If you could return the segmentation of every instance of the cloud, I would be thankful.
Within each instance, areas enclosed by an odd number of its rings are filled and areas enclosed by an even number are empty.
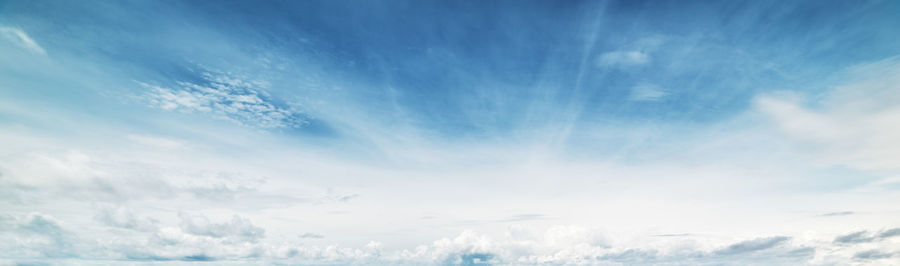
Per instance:
[[[204,216],[179,213],[181,221],[178,227],[170,227],[160,222],[156,231],[148,232],[135,231],[118,233],[90,241],[72,231],[66,229],[54,218],[39,214],[32,214],[24,217],[0,216],[0,238],[9,240],[9,232],[27,238],[0,243],[0,255],[9,257],[13,250],[26,250],[39,252],[28,255],[24,252],[16,256],[18,261],[26,261],[30,258],[68,258],[77,256],[94,261],[132,260],[137,261],[207,261],[240,262],[253,261],[284,264],[430,264],[478,265],[499,264],[566,264],[589,265],[605,264],[660,265],[689,263],[695,265],[737,265],[752,263],[783,265],[790,264],[819,264],[812,261],[816,248],[791,245],[791,237],[781,236],[759,238],[726,244],[721,248],[706,248],[692,244],[704,238],[662,240],[666,245],[647,245],[643,239],[637,247],[627,244],[611,245],[605,240],[598,242],[599,231],[577,226],[553,226],[544,231],[533,231],[524,227],[511,227],[504,237],[493,237],[467,230],[455,237],[443,238],[426,245],[384,253],[381,243],[372,241],[360,248],[339,247],[334,245],[311,246],[289,241],[265,242],[260,229],[247,220],[236,216],[226,223],[210,223]],[[819,246],[826,250],[833,250],[825,254],[832,263],[844,264],[852,260],[872,260],[894,257],[892,253],[876,250],[868,250],[850,253],[844,258],[836,258],[843,246]],[[297,240],[322,237],[318,234],[306,233]]]
[[[0,257],[68,258],[79,256],[78,249],[87,242],[78,238],[75,234],[64,228],[58,220],[53,217],[39,213],[32,213],[22,217],[17,217],[5,215],[0,217],[0,238],[6,243],[0,243]]]
[[[875,240],[875,238],[870,236],[867,231],[861,231],[839,236],[834,239],[834,243],[859,243],[870,242]]]
[[[834,240],[835,243],[842,243],[846,244],[859,243],[867,243],[872,242],[879,241],[896,236],[900,236],[900,228],[895,228],[891,229],[883,230],[876,233],[872,233],[868,231],[860,231],[836,237]]]
[[[790,237],[780,236],[775,237],[761,238],[741,242],[733,244],[723,249],[719,250],[715,252],[716,254],[727,255],[731,255],[752,252],[768,249],[775,247],[784,243],[790,240]]]
[[[352,195],[339,196],[337,200],[341,202],[347,202],[355,198],[359,197],[359,194],[350,194]]]
[[[841,212],[834,212],[822,214],[819,216],[846,216],[855,214],[855,212],[849,211],[845,211]]]
[[[562,241],[556,236],[561,232],[575,232],[579,235],[593,232],[571,227],[553,227],[544,234],[508,234],[506,238],[497,239],[467,231],[454,238],[441,239],[428,246],[421,246],[414,250],[404,250],[399,257],[404,261],[415,261],[426,264],[435,263],[463,264],[468,263],[503,264],[597,265],[616,264],[641,265],[678,264],[688,263],[698,265],[739,265],[747,263],[790,264],[802,264],[813,257],[814,248],[793,246],[788,243],[791,238],[782,236],[753,239],[732,244],[722,249],[707,251],[694,247],[682,246],[678,248],[635,248],[597,245],[590,238],[578,237],[570,238],[571,234],[566,233],[568,240]]]
[[[267,83],[259,81],[249,81],[224,74],[206,72],[202,74],[203,82],[176,82],[176,86],[169,88],[140,83],[145,88],[149,90],[144,96],[145,100],[152,106],[169,111],[178,111],[188,113],[206,113],[218,118],[232,121],[244,125],[268,129],[283,128],[298,128],[308,123],[304,115],[283,103],[278,102],[263,90]]]
[[[46,55],[45,50],[23,31],[17,28],[11,27],[0,26],[0,36],[13,43],[33,53],[42,55]]]
[[[881,232],[878,236],[878,237],[883,238],[887,238],[896,236],[900,236],[900,228],[895,228],[887,230]]]
[[[900,161],[900,149],[892,148],[900,145],[900,135],[892,133],[900,131],[900,106],[896,105],[900,98],[900,60],[893,58],[882,61],[858,66],[847,71],[847,75],[854,77],[820,97],[815,101],[805,99],[804,95],[795,93],[775,93],[759,97],[755,101],[756,107],[771,118],[783,132],[806,147],[810,147],[808,153],[820,163],[847,166],[862,170],[872,171],[883,176],[900,173],[900,166],[895,162]]]
[[[641,84],[633,87],[630,94],[629,99],[635,101],[657,101],[661,99],[667,95],[667,93],[659,87],[655,85],[651,84]]]
[[[855,259],[862,260],[875,260],[889,258],[893,257],[896,254],[881,251],[877,250],[868,250],[866,251],[859,252],[855,254],[854,254],[853,258]]]
[[[324,235],[312,233],[305,233],[298,236],[300,238],[308,238],[319,239],[324,238]]]
[[[157,230],[159,226],[159,221],[152,218],[139,218],[130,210],[124,207],[118,207],[104,204],[100,206],[95,214],[94,219],[106,225],[113,227],[139,231],[152,232]]]
[[[550,9],[542,4],[455,6],[456,11],[473,11],[462,19],[425,5],[381,4],[360,9],[299,1],[279,6],[216,4],[216,12],[194,12],[211,6],[149,1],[123,5],[112,2],[98,6],[59,2],[60,6],[21,2],[0,11],[4,20],[44,29],[30,34],[58,58],[24,65],[5,61],[0,104],[0,205],[16,219],[0,236],[1,258],[46,258],[36,245],[53,246],[52,234],[38,235],[21,213],[40,210],[64,234],[67,252],[101,264],[134,260],[211,261],[270,264],[560,264],[811,264],[810,251],[847,261],[860,249],[888,245],[894,238],[857,245],[835,244],[833,230],[882,224],[897,213],[884,214],[897,194],[794,193],[784,182],[815,186],[822,180],[807,164],[837,165],[879,171],[896,167],[891,110],[896,107],[895,86],[877,90],[868,85],[898,84],[889,73],[838,93],[820,92],[833,70],[862,58],[876,58],[896,46],[885,27],[862,27],[856,22],[879,18],[863,11],[882,9],[869,5],[835,18],[830,9],[796,20],[803,10],[788,6],[769,14],[751,4],[737,12],[718,12],[732,7],[687,4],[670,13],[652,9],[652,5],[599,4],[611,12],[580,7]],[[772,88],[792,89],[799,84],[811,99],[795,99],[765,92],[753,104],[777,125],[780,134],[754,136],[758,120],[730,119],[745,110],[748,97]],[[785,210],[820,210],[826,208],[865,210],[867,216],[774,223],[804,215]],[[315,125],[308,114],[329,118],[341,135],[319,139],[286,129]],[[646,39],[619,46],[617,42],[647,35],[650,29],[669,30],[666,49],[653,50],[662,39]],[[156,110],[124,105],[105,95],[135,95]],[[292,10],[340,10],[341,18],[315,12],[298,20]],[[199,62],[215,70],[185,71],[184,61]],[[458,224],[460,217],[489,217],[480,223]],[[3,39],[4,49],[36,57]],[[678,237],[650,237],[659,232],[692,232]],[[36,139],[34,146],[13,149],[22,138]],[[608,226],[607,230],[566,225],[570,222]],[[841,22],[837,36],[823,30],[834,21]],[[725,17],[735,18],[721,29],[709,26]],[[765,27],[784,24],[808,34]],[[412,21],[384,16],[408,12]],[[880,47],[868,45],[853,36],[866,36]],[[221,123],[195,123],[210,117],[228,121]],[[689,22],[656,28],[669,19]],[[890,235],[886,232],[868,231],[863,237]],[[322,193],[325,187],[338,187],[340,193]],[[800,141],[801,157],[790,150]],[[752,23],[763,16],[767,21],[759,27]],[[327,215],[337,207],[346,215]],[[417,219],[430,213],[441,219]],[[794,49],[800,43],[818,47]]]
[[[647,64],[650,60],[650,56],[646,53],[641,51],[611,51],[599,55],[596,60],[596,64],[601,67],[617,67],[621,68],[626,67],[630,67]]]
[[[180,228],[185,232],[196,235],[203,236],[207,236],[215,238],[223,238],[241,242],[256,242],[265,237],[265,230],[252,224],[249,220],[236,215],[232,217],[231,221],[223,223],[211,223],[204,215],[192,215],[185,213],[179,213],[179,218],[181,219]]]

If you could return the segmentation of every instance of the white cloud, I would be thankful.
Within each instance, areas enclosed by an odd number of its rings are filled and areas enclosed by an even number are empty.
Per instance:
[[[875,171],[884,174],[900,174],[900,148],[900,133],[900,104],[900,65],[896,59],[886,62],[877,62],[874,70],[864,66],[859,67],[870,71],[870,73],[853,73],[863,77],[828,92],[823,99],[809,104],[816,107],[807,107],[802,96],[794,94],[768,95],[757,98],[756,103],[757,108],[771,117],[786,134],[811,149],[807,151],[822,164],[851,166],[858,169]]]
[[[633,87],[629,98],[634,101],[656,101],[661,99],[667,95],[665,91],[658,86],[651,84],[640,84]]]
[[[604,53],[598,56],[596,60],[596,64],[601,67],[628,67],[642,65],[648,63],[650,60],[650,55],[641,51],[613,51]]]
[[[142,83],[140,84],[150,91],[144,95],[145,100],[152,106],[169,111],[179,111],[187,113],[208,113],[218,118],[234,121],[243,125],[264,128],[293,128],[300,127],[307,123],[303,114],[286,105],[274,102],[264,90],[268,83],[261,81],[248,81],[225,74],[207,73],[202,74],[206,84],[200,84],[188,82],[177,82],[177,87],[169,88]]]
[[[119,228],[149,232],[158,230],[159,221],[155,219],[146,217],[142,218],[137,217],[130,209],[120,206],[115,206],[108,204],[103,204],[97,208],[94,219],[108,226]]]
[[[542,231],[536,228],[516,226],[509,227],[506,234],[500,237],[469,231],[410,249],[385,250],[385,243],[371,241],[358,248],[329,245],[303,245],[303,239],[270,241],[263,237],[264,229],[239,216],[233,216],[230,221],[222,223],[210,222],[204,215],[180,213],[177,228],[164,222],[154,223],[155,227],[145,231],[135,230],[103,233],[80,225],[76,227],[89,230],[72,230],[74,226],[47,215],[34,213],[21,216],[0,215],[0,240],[0,257],[13,258],[17,261],[68,259],[78,258],[93,261],[218,261],[222,263],[251,261],[297,264],[473,264],[480,263],[503,264],[551,264],[586,265],[609,264],[649,265],[690,263],[696,265],[739,265],[749,263],[784,265],[798,264],[813,265],[845,264],[859,260],[872,261],[891,257],[894,237],[871,243],[834,243],[820,239],[810,239],[781,236],[723,240],[716,237],[692,236],[688,235],[671,238],[642,237],[629,242],[619,237],[611,242],[600,230],[577,226],[552,226]],[[890,233],[892,230],[883,230],[880,234]]]
[[[231,241],[244,242],[256,242],[265,237],[265,230],[254,225],[249,220],[236,215],[232,217],[231,221],[223,223],[212,223],[205,216],[197,214],[188,214],[183,212],[178,214],[181,220],[180,225],[181,230],[188,233],[201,236],[207,236],[215,238],[223,238]]]
[[[46,55],[45,50],[23,31],[20,29],[12,27],[0,27],[0,36],[3,36],[6,40],[11,42],[33,53],[42,55]]]

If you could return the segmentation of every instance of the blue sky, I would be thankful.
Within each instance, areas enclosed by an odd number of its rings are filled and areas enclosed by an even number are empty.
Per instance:
[[[0,147],[0,262],[96,263],[213,261],[238,264],[254,261],[291,264],[724,264],[764,261],[768,264],[886,264],[899,257],[898,243],[900,171],[900,34],[900,3],[893,1],[407,1],[0,1]]]

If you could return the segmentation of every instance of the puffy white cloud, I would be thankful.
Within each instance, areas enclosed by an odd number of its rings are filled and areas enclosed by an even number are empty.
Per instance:
[[[231,221],[223,223],[211,223],[205,216],[196,214],[178,213],[181,220],[180,225],[181,230],[191,234],[216,238],[223,238],[231,241],[244,242],[255,242],[265,237],[265,230],[252,224],[249,220],[236,215],[232,217]]]
[[[74,262],[80,259],[88,261],[218,261],[222,263],[255,261],[295,264],[380,264],[409,265],[460,264],[465,265],[494,264],[641,265],[691,264],[696,265],[739,265],[749,263],[762,263],[771,265],[820,264],[845,264],[857,261],[879,261],[897,256],[890,248],[893,242],[874,245],[863,243],[832,243],[828,241],[795,239],[787,236],[763,237],[729,242],[707,237],[679,236],[674,242],[651,237],[635,242],[611,241],[596,229],[577,226],[552,226],[543,231],[519,226],[508,227],[507,234],[497,237],[466,230],[455,237],[445,238],[411,249],[385,250],[385,244],[373,240],[358,248],[329,245],[307,245],[293,241],[272,241],[262,237],[265,230],[246,219],[236,216],[226,222],[212,222],[203,215],[180,213],[177,226],[156,221],[153,228],[105,233],[93,230],[73,230],[71,225],[44,214],[33,213],[23,216],[1,215],[0,223],[0,257],[15,258],[12,262],[29,262],[55,260]],[[128,229],[138,228],[134,214],[108,214],[123,216],[112,220],[111,224]],[[693,245],[695,241],[721,243],[709,245]],[[892,234],[892,230],[881,231],[879,235]],[[652,244],[660,241],[667,243],[661,246]],[[105,209],[118,212],[128,212],[120,209]],[[102,223],[109,225],[109,221],[101,219]]]

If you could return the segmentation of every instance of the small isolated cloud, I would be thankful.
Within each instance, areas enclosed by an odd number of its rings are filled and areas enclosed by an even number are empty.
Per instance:
[[[179,218],[181,218],[180,229],[187,233],[200,236],[206,236],[216,238],[223,238],[237,241],[238,242],[255,242],[265,237],[265,230],[252,224],[249,220],[236,215],[232,217],[231,221],[223,223],[212,223],[204,215],[192,215],[185,213],[179,213]]]
[[[46,55],[45,50],[23,31],[20,29],[12,27],[0,27],[0,36],[1,36],[8,41],[13,43],[33,53],[42,55]]]
[[[316,239],[320,239],[324,238],[324,235],[320,234],[312,233],[305,233],[298,236],[300,238],[307,238]]]
[[[347,195],[338,197],[337,200],[341,202],[347,202],[355,198],[359,197],[359,194],[350,194],[352,195]]]
[[[611,52],[607,52],[602,54],[597,57],[596,62],[597,66],[602,67],[629,67],[643,65],[650,61],[650,57],[647,53],[640,51],[613,51]]]
[[[828,217],[829,216],[846,216],[855,214],[855,212],[849,211],[844,211],[842,212],[834,212],[822,214],[819,216],[824,216]]]
[[[634,86],[631,90],[631,93],[628,99],[635,101],[657,101],[667,95],[665,91],[658,86],[651,84],[642,84]]]

